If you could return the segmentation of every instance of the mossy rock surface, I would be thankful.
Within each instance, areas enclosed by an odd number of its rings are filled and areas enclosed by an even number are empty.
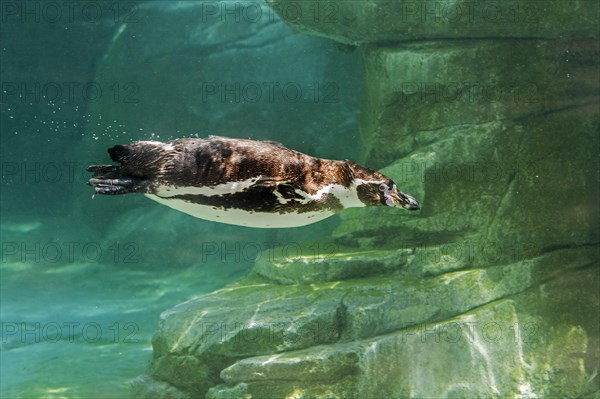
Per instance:
[[[530,1],[516,0],[501,1],[485,0],[474,2],[467,0],[433,0],[415,1],[399,0],[395,1],[383,0],[350,1],[342,0],[320,1],[316,0],[266,0],[282,19],[303,32],[328,38],[351,45],[374,43],[390,45],[413,40],[434,40],[504,38],[530,38],[547,39],[558,38],[565,34],[586,36],[598,34],[598,3],[593,1],[583,0],[566,2],[559,0]]]
[[[586,250],[561,250],[529,261],[493,267],[460,271],[422,278],[407,275],[391,278],[377,277],[302,285],[282,285],[270,283],[257,277],[179,305],[163,314],[160,327],[153,340],[154,356],[150,369],[151,378],[156,381],[165,381],[185,394],[198,395],[208,392],[215,397],[248,388],[254,397],[261,397],[269,382],[278,381],[278,387],[289,394],[296,389],[323,394],[328,390],[345,398],[343,386],[334,385],[334,381],[347,378],[362,386],[367,384],[366,392],[374,387],[368,381],[361,353],[352,348],[364,341],[386,342],[388,333],[413,340],[438,335],[441,327],[450,342],[456,334],[464,334],[465,323],[484,309],[506,308],[504,298],[518,297],[543,283],[578,270],[593,261],[597,247]],[[508,320],[498,319],[481,334],[510,334],[511,338],[498,345],[495,350],[512,352],[521,350],[515,319],[519,317],[511,304]],[[443,356],[471,356],[479,341],[472,341],[471,349],[449,342]],[[567,332],[579,352],[586,353],[581,343],[586,330],[578,327],[575,332]],[[565,367],[573,363],[568,356],[554,352],[552,359]],[[515,383],[503,380],[495,383],[504,390],[516,390]],[[505,361],[496,354],[480,355],[479,362],[487,356],[500,364]],[[484,390],[479,381],[468,395],[480,395]],[[384,352],[392,358],[398,349],[395,343]],[[536,329],[537,340],[551,339],[540,329]],[[427,353],[430,343],[422,346],[422,357],[435,356]],[[401,392],[405,389],[392,384],[389,392]],[[458,317],[464,324],[459,332],[454,324]],[[223,383],[227,385],[222,392],[213,387]],[[495,379],[508,378],[501,370]],[[389,367],[377,360],[374,367]],[[564,325],[572,326],[579,317]],[[537,324],[546,322],[541,319],[535,319]],[[580,367],[575,372],[580,373],[586,370]],[[522,316],[528,317],[529,308]],[[406,376],[408,382],[414,377]],[[442,389],[439,383],[435,389]]]

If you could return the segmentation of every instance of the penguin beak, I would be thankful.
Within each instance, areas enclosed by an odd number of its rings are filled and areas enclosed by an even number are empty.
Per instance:
[[[398,191],[397,191],[394,186],[394,190],[391,190],[386,194],[391,201],[386,201],[387,204],[391,206],[401,207],[408,210],[419,210],[420,206],[418,202],[411,196]],[[389,203],[393,201],[393,205]]]

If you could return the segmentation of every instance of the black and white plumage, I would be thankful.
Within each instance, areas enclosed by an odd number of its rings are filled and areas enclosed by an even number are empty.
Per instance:
[[[205,139],[178,139],[165,143],[154,141],[141,141],[113,147],[108,150],[111,159],[121,165],[92,165],[87,168],[93,175],[89,182],[98,194],[114,195],[133,193],[141,193],[162,204],[202,219],[243,226],[268,228],[301,226],[319,221],[331,216],[345,208],[371,206],[386,206],[417,210],[420,206],[413,197],[398,191],[394,182],[383,174],[349,161],[319,159],[287,148],[278,143],[210,136]]]

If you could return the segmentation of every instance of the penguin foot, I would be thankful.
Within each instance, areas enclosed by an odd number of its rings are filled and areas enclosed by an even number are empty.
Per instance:
[[[138,191],[134,189],[134,181],[130,179],[99,179],[92,178],[87,183],[95,188],[95,192],[99,194],[112,195],[126,194]]]
[[[110,195],[116,195],[132,193],[145,193],[148,185],[147,180],[125,174],[121,171],[119,166],[109,165],[91,165],[86,169],[93,173],[93,177],[88,181],[88,184],[94,187],[97,194]]]

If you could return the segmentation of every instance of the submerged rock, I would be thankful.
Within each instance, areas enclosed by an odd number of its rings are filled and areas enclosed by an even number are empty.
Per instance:
[[[358,251],[354,248],[344,248],[333,242],[307,243],[303,245],[290,245],[262,253],[255,261],[254,272],[276,283],[285,284],[306,284],[317,282],[337,281],[342,280],[382,275],[391,275],[401,273],[413,251],[409,248],[384,251],[380,250]]]
[[[440,395],[445,392],[476,397],[491,392],[501,398],[508,392],[516,392],[529,380],[522,352],[533,334],[537,344],[552,339],[572,339],[560,334],[545,333],[548,321],[533,315],[541,299],[530,305],[519,299],[522,294],[544,282],[582,268],[594,259],[595,249],[585,251],[563,250],[525,262],[482,269],[475,269],[418,279],[408,276],[389,279],[378,277],[304,285],[280,286],[255,278],[192,300],[163,313],[159,330],[153,339],[154,355],[148,379],[167,382],[182,392],[194,396],[208,393],[208,397],[233,397],[241,392],[262,398],[286,397],[297,390],[312,398],[330,391],[339,397],[380,397],[400,392],[415,392],[417,397],[453,397]],[[555,368],[570,364],[571,349],[559,354],[552,350],[542,358]],[[445,371],[442,365],[464,356],[464,370]],[[435,384],[418,369],[428,362],[438,365],[426,373],[439,374]],[[514,367],[506,361],[519,358],[520,380],[510,377]],[[474,380],[463,385],[456,385],[463,373]],[[472,376],[472,363],[481,364],[481,374]],[[533,319],[534,327],[519,324],[519,318]],[[483,337],[494,344],[490,349],[484,346]],[[511,297],[518,302],[518,306],[506,305]],[[577,350],[583,355],[587,350],[578,343]],[[580,329],[585,337],[585,330],[572,324],[570,329]],[[423,364],[410,360],[423,357]],[[143,392],[139,381],[135,392]],[[582,367],[571,372],[586,373]],[[151,397],[146,393],[134,397]],[[557,389],[566,389],[563,383]]]
[[[353,45],[374,43],[392,45],[404,41],[427,40],[507,38],[527,38],[550,39],[558,38],[565,34],[586,34],[597,35],[598,4],[592,1],[565,2],[558,0],[532,1],[508,0],[500,2],[493,0],[482,0],[475,2],[469,0],[417,1],[398,0],[394,1],[384,0],[348,1],[344,0],[320,1],[316,0],[297,1],[292,0],[266,0],[280,17],[291,25],[304,32],[333,39],[340,42]]]
[[[338,344],[327,347],[316,346],[309,349],[276,355],[246,358],[223,370],[221,376],[226,383],[210,389],[207,398],[226,398],[243,397],[240,393],[257,398],[289,397],[295,395],[300,397],[363,398],[392,397],[420,397],[427,398],[460,397],[490,397],[490,391],[497,397],[511,396],[515,384],[524,380],[527,365],[523,360],[523,348],[512,344],[521,327],[512,301],[501,301],[446,322],[427,324],[370,339]]]

